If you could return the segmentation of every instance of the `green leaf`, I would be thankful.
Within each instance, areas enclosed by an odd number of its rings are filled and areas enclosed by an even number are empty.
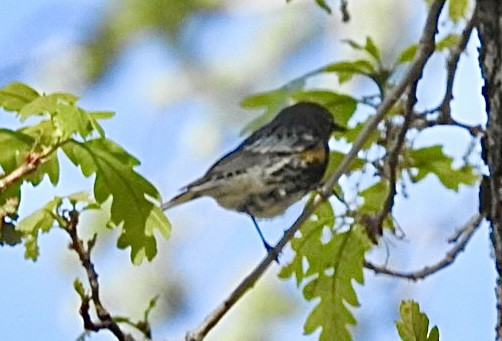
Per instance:
[[[435,43],[435,51],[440,51],[451,48],[459,42],[460,36],[456,34],[450,34]],[[418,44],[412,44],[406,48],[402,51],[397,59],[397,64],[402,64],[410,62],[414,59],[418,49]]]
[[[327,168],[324,175],[324,179],[327,179],[335,170],[341,162],[345,155],[345,154],[338,151],[331,151]],[[348,169],[345,174],[348,175],[353,172],[357,170],[361,169],[366,165],[365,161],[357,157],[352,160]]]
[[[171,227],[169,222],[166,217],[163,211],[160,207],[154,206],[147,218],[146,223],[145,230],[148,235],[153,235],[156,228],[162,234],[165,239],[169,238],[170,234]]]
[[[151,313],[156,306],[157,304],[157,302],[160,296],[158,295],[157,295],[151,299],[150,300],[147,308],[145,309],[144,314],[143,321],[148,321]]]
[[[365,233],[361,228],[353,227],[349,230],[344,232],[337,232],[332,229],[334,222],[334,215],[331,206],[328,202],[324,202],[316,210],[310,219],[306,221],[300,230],[301,235],[297,236],[290,242],[295,254],[293,261],[282,269],[279,275],[281,278],[296,277],[297,285],[307,282],[303,289],[303,293],[306,299],[311,300],[319,297],[318,303],[307,319],[304,329],[308,335],[321,327],[320,340],[326,341],[351,340],[347,326],[356,322],[347,305],[358,306],[359,302],[353,287],[353,281],[363,284],[363,271],[364,255],[371,245]]]
[[[0,165],[5,173],[8,173],[15,169],[22,161],[23,157],[33,148],[34,143],[34,139],[28,135],[18,132],[6,129],[0,129]]]
[[[35,234],[39,231],[48,232],[54,224],[54,213],[57,207],[59,207],[62,203],[62,198],[56,197],[40,209],[32,213],[32,214],[18,222],[17,229],[22,232],[28,234]]]
[[[100,112],[87,112],[90,123],[93,129],[98,132],[99,136],[104,138],[105,136],[104,130],[98,122],[98,120],[102,119],[106,119],[110,118],[114,116],[114,112],[110,112],[102,111]]]
[[[468,7],[468,0],[449,0],[448,3],[448,11],[450,19],[455,23],[466,16],[467,11]]]
[[[436,326],[434,326],[431,330],[429,334],[429,336],[427,341],[439,341],[440,339],[439,328]]]
[[[375,69],[371,62],[367,60],[357,60],[355,61],[344,61],[331,64],[323,68],[323,72],[333,72],[337,74],[339,79],[339,83],[343,83],[349,80],[355,75],[370,75],[375,73]]]
[[[25,121],[28,117],[36,115],[50,114],[58,111],[58,104],[73,105],[79,98],[71,94],[65,93],[53,93],[55,94],[46,95],[35,98],[34,100],[22,107],[22,108],[19,112],[19,117],[21,121]]]
[[[160,201],[160,195],[153,185],[133,170],[133,167],[139,164],[137,160],[116,144],[109,140],[101,138],[82,143],[71,141],[62,147],[64,152],[74,164],[80,166],[82,172],[85,176],[96,175],[94,187],[94,196],[98,203],[102,203],[112,196],[111,219],[115,227],[122,224],[122,233],[118,241],[118,246],[122,248],[131,247],[131,259],[135,265],[139,263],[146,257],[150,261],[157,253],[154,231],[156,228],[165,236],[169,235],[170,225],[162,211],[147,198],[153,198]]]
[[[457,169],[453,169],[452,166],[453,159],[443,153],[441,144],[432,146],[408,151],[405,158],[405,167],[417,170],[412,179],[416,182],[420,181],[430,174],[435,174],[444,186],[449,189],[457,191],[460,184],[469,185],[473,185],[479,178],[470,164]]]
[[[24,180],[29,182],[33,185],[36,186],[41,183],[45,175],[47,175],[51,183],[55,186],[59,182],[59,178],[60,172],[59,163],[57,153],[54,152],[46,158],[44,162],[39,165],[34,172],[27,176],[26,176]]]
[[[249,123],[244,127],[243,132],[248,132],[253,131],[264,125],[275,117],[279,111],[289,104],[290,95],[303,89],[305,81],[301,79],[292,82],[280,88],[268,92],[264,92],[249,96],[243,99],[240,104],[242,108],[251,109],[265,109],[265,112]]]
[[[363,45],[359,43],[354,40],[350,39],[343,39],[342,42],[345,43],[346,43],[351,47],[356,50],[364,50],[364,46]]]
[[[418,303],[411,301],[402,301],[400,307],[400,316],[401,320],[396,321],[396,326],[402,341],[439,341],[439,331],[436,325],[429,333],[429,319],[425,314],[421,312]]]
[[[38,238],[39,232],[47,232],[55,225],[55,211],[62,205],[62,198],[56,197],[43,207],[17,223],[16,229],[25,235],[25,258],[36,261],[39,255]]]
[[[454,47],[458,43],[460,39],[460,35],[454,34],[450,34],[445,37],[437,42],[436,43],[435,51],[440,51]]]
[[[81,279],[76,278],[73,283],[73,286],[75,290],[80,297],[81,299],[85,299],[87,295],[86,296],[85,290],[83,284],[80,280]]]
[[[13,82],[4,87],[0,89],[0,106],[9,111],[18,111],[25,105],[36,99],[39,95],[35,90],[28,86],[22,83],[17,82]]]
[[[353,61],[344,61],[331,64],[324,67],[323,72],[341,72],[361,74],[369,74],[375,72],[374,66],[369,61],[365,60],[357,60]]]
[[[366,124],[366,122],[360,122],[354,127],[350,129],[343,133],[343,137],[350,143],[355,141]],[[370,133],[363,146],[363,149],[368,149],[374,143],[378,141],[380,135],[378,129],[375,129]]]
[[[0,224],[2,224],[3,220],[3,218],[7,217],[11,217],[15,218],[17,214],[18,202],[16,199],[12,199],[0,205]]]
[[[14,207],[17,211],[17,208],[21,199],[21,193],[20,189],[21,185],[21,181],[17,181],[12,184],[0,192],[0,207],[4,210],[5,210],[5,206],[9,206]],[[11,209],[7,209],[8,212]]]
[[[380,211],[385,198],[387,196],[389,189],[389,185],[387,181],[382,180],[360,192],[359,194],[364,200],[364,202],[359,209],[359,213],[375,213]]]
[[[107,119],[108,119],[112,118],[115,114],[114,112],[110,111],[88,111],[89,116],[96,120]]]
[[[38,123],[34,125],[25,127],[20,129],[20,133],[21,132],[34,138],[39,146],[54,147],[60,140],[60,132],[56,128],[52,120],[43,120]]]
[[[25,249],[24,257],[27,259],[32,259],[30,260],[35,261],[38,259],[39,253],[38,239],[38,235],[28,235],[25,239],[24,245]]]
[[[272,91],[258,93],[247,97],[241,100],[240,105],[242,108],[249,109],[259,109],[273,105],[283,98],[288,95],[287,89],[283,88],[280,88]]]
[[[331,263],[329,267],[324,266],[330,262],[326,259],[316,272],[317,276],[305,286],[303,291],[306,299],[320,298],[320,301],[310,314],[305,323],[304,329],[307,334],[314,332],[318,327],[322,328],[319,340],[324,341],[352,340],[347,328],[348,325],[354,325],[356,321],[347,305],[358,307],[359,303],[352,284],[353,279],[361,285],[364,281],[363,272],[364,254],[370,249],[370,243],[364,232],[360,229],[353,228],[349,231],[336,234],[331,241],[322,246],[324,258],[331,257]],[[335,271],[331,274],[326,271],[331,269]]]
[[[99,112],[89,112],[74,105],[79,98],[69,93],[54,93],[37,97],[30,102],[22,106],[19,110],[19,117],[21,121],[25,121],[28,117],[36,115],[50,115],[51,121],[44,121],[43,127],[45,140],[51,142],[57,139],[61,140],[65,140],[77,133],[84,138],[90,135],[95,129],[102,137],[105,133],[97,121],[101,119],[105,119],[113,116],[113,113],[103,111]],[[51,133],[47,135],[48,129],[50,125]],[[49,135],[52,139],[47,139]]]
[[[307,101],[316,103],[321,105],[330,111],[333,116],[336,123],[346,127],[349,120],[355,112],[357,107],[357,102],[353,97],[327,90],[311,90],[309,91],[299,91],[290,96],[297,101]]]
[[[331,9],[324,0],[315,0],[319,7],[320,7],[324,10],[329,14],[331,14]]]
[[[360,44],[355,41],[351,39],[347,39],[342,41],[348,43],[353,49],[360,50],[367,52],[376,62],[380,62],[381,60],[381,54],[378,48],[371,37],[367,36],[369,37],[366,37],[366,41],[365,45]]]
[[[81,192],[76,192],[71,194],[65,197],[70,201],[71,204],[75,204],[79,202],[89,204],[94,203],[94,201],[91,196],[90,193],[83,191],[79,191]]]
[[[76,133],[77,133],[84,138],[88,137],[93,131],[97,131],[100,136],[104,138],[104,131],[97,121],[99,119],[105,119],[113,116],[113,113],[109,112],[89,112],[73,105],[58,104],[57,111],[53,118],[56,127],[58,127],[62,134],[62,138],[66,139]]]
[[[52,123],[56,129],[57,137],[64,140],[76,133],[80,134],[84,138],[91,134],[94,129],[101,135],[105,134],[97,122],[98,119],[108,118],[112,115],[108,112],[89,112],[74,105],[78,99],[76,96],[66,93],[53,93],[55,94],[45,95],[37,98],[28,104],[22,107],[19,113],[19,116],[22,122],[29,117],[35,115],[42,115],[46,114],[51,116]]]
[[[366,42],[365,49],[370,55],[374,57],[375,60],[379,62],[381,59],[381,55],[380,51],[372,39],[368,36],[366,39]]]
[[[279,275],[280,278],[288,278],[295,274],[295,276],[298,287],[305,278],[306,272],[303,261],[304,257],[312,258],[321,257],[320,250],[318,247],[321,242],[322,231],[324,227],[333,227],[334,223],[334,212],[329,202],[322,202],[317,208],[312,215],[302,226],[300,230],[301,235],[292,239],[291,246],[296,253],[295,257],[291,263],[283,267]]]
[[[418,45],[416,44],[412,44],[406,48],[402,51],[396,61],[400,64],[411,62],[414,59],[418,49]]]
[[[67,93],[53,93],[55,94],[45,95],[37,98],[28,104],[22,107],[19,113],[19,116],[22,122],[29,117],[35,115],[50,115],[52,124],[51,141],[56,139],[65,140],[77,133],[84,138],[88,136],[95,130],[101,135],[105,133],[96,121],[101,118],[106,118],[111,115],[107,112],[101,112],[91,113],[76,106],[75,103],[78,99],[77,97]]]

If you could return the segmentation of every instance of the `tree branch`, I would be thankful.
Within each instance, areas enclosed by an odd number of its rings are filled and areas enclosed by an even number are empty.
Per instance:
[[[348,0],[341,0],[340,3],[340,11],[342,15],[342,21],[346,23],[350,21],[350,14],[348,8]]]
[[[28,154],[23,163],[14,170],[8,174],[4,175],[0,180],[0,192],[4,191],[8,187],[17,181],[35,171],[39,165],[43,163],[47,157],[56,150],[52,148],[42,152],[32,152]]]
[[[390,269],[384,266],[375,265],[369,261],[365,261],[364,265],[367,269],[372,270],[377,274],[383,274],[391,276],[415,281],[423,279],[447,267],[453,263],[459,254],[463,251],[480,224],[484,217],[479,214],[475,214],[461,229],[462,233],[459,241],[452,249],[448,251],[444,257],[437,262],[433,264],[416,271],[406,272]]]
[[[482,91],[485,102],[488,119],[486,133],[482,140],[482,157],[489,170],[489,176],[483,177],[480,190],[480,212],[487,214],[487,219],[490,223],[490,232],[497,274],[496,292],[497,302],[497,314],[496,335],[497,340],[502,340],[502,212],[500,208],[502,204],[502,88],[502,2],[498,0],[477,0],[476,4],[477,20],[476,26],[481,44],[479,51],[479,59],[484,85]]]
[[[434,51],[435,37],[439,16],[446,0],[436,0],[431,5],[415,58],[402,79],[387,93],[375,114],[368,122],[362,130],[351,149],[325,184],[317,197],[304,210],[295,222],[284,234],[280,241],[258,265],[230,294],[224,301],[213,310],[199,326],[186,333],[185,341],[202,341],[207,334],[245,293],[252,287],[268,268],[287,243],[291,240],[302,225],[319,205],[331,195],[333,186],[348,168],[350,164],[364,144],[368,137],[389,110],[402,95],[408,86],[418,80],[426,63]]]
[[[70,140],[66,140],[49,147],[44,147],[41,152],[36,152],[32,151],[26,155],[24,162],[11,172],[7,174],[0,177],[0,193],[4,191],[8,187],[17,181],[32,173],[43,163],[47,161],[51,154],[55,152],[62,146]]]
[[[390,90],[387,93],[375,114],[368,122],[361,131],[358,137],[354,142],[351,149],[344,158],[337,169],[326,183],[324,195],[329,195],[330,190],[347,169],[351,161],[356,157],[358,152],[363,146],[368,136],[377,128],[378,124],[401,96],[409,85],[418,80],[426,63],[434,51],[435,42],[434,39],[437,28],[438,19],[445,2],[445,0],[437,0],[432,3],[427,17],[425,26],[420,40],[418,49],[414,59],[409,68],[401,80]]]
[[[71,239],[70,248],[76,252],[84,269],[85,269],[91,290],[91,296],[86,295],[82,297],[82,301],[80,309],[80,313],[86,330],[98,331],[103,329],[107,329],[114,334],[119,341],[134,341],[131,335],[125,334],[114,320],[111,315],[101,302],[99,291],[100,289],[98,279],[98,275],[91,260],[91,252],[96,240],[96,235],[88,242],[86,247],[83,241],[78,237],[77,228],[79,217],[79,212],[73,210],[68,213],[68,217],[62,227],[69,235]],[[89,313],[91,299],[93,303],[100,322],[93,322]]]
[[[445,93],[441,102],[437,107],[415,115],[414,120],[416,122],[415,126],[418,128],[429,127],[440,125],[450,125],[459,127],[467,130],[471,135],[475,137],[480,135],[484,135],[484,129],[480,126],[470,126],[462,123],[456,120],[451,117],[451,102],[454,98],[453,93],[453,88],[455,79],[457,72],[456,72],[459,61],[462,54],[465,50],[474,28],[477,22],[477,12],[475,9],[463,30],[459,40],[455,46],[451,49],[446,64],[446,69],[447,73],[446,78],[446,88]],[[438,117],[431,118],[427,118],[428,115],[440,113]]]
[[[450,104],[453,98],[453,87],[457,68],[461,55],[465,50],[470,37],[477,20],[476,10],[474,10],[463,31],[457,44],[451,49],[446,65],[447,73],[446,90],[442,102],[439,107],[442,114],[442,120],[445,122],[449,122],[452,120],[451,115],[451,109]]]
[[[397,173],[399,166],[399,156],[405,141],[405,138],[413,119],[414,108],[416,101],[416,92],[419,78],[408,87],[407,96],[404,108],[404,122],[399,128],[397,136],[393,136],[396,126],[391,123],[388,132],[389,137],[387,137],[388,144],[387,147],[388,151],[384,161],[383,172],[383,176],[387,178],[389,187],[388,192],[381,209],[375,217],[365,216],[363,221],[366,225],[367,232],[371,240],[377,245],[378,239],[383,233],[383,224],[386,217],[391,213],[394,206],[394,199],[397,192],[396,186],[397,180]]]

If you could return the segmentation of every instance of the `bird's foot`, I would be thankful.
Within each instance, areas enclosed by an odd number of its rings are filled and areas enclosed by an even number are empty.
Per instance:
[[[277,252],[273,249],[275,248],[269,245],[269,244],[265,242],[264,245],[264,246],[266,250],[268,255],[271,255],[269,254],[273,253],[273,257],[276,263],[279,264],[280,264],[279,259],[279,252]]]

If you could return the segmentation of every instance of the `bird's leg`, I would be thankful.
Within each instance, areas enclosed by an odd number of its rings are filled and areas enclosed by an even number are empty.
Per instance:
[[[247,213],[252,220],[255,227],[266,250],[268,254],[273,250],[273,247],[268,244],[263,235],[256,220],[256,219],[251,213],[247,212]],[[274,258],[277,263],[279,263],[278,259],[278,255],[274,255],[276,256]]]

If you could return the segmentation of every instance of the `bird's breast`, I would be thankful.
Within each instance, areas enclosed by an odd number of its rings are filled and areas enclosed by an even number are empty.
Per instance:
[[[323,144],[319,144],[315,146],[315,147],[307,149],[299,153],[299,159],[308,164],[321,164],[325,163],[328,157],[328,152]]]

